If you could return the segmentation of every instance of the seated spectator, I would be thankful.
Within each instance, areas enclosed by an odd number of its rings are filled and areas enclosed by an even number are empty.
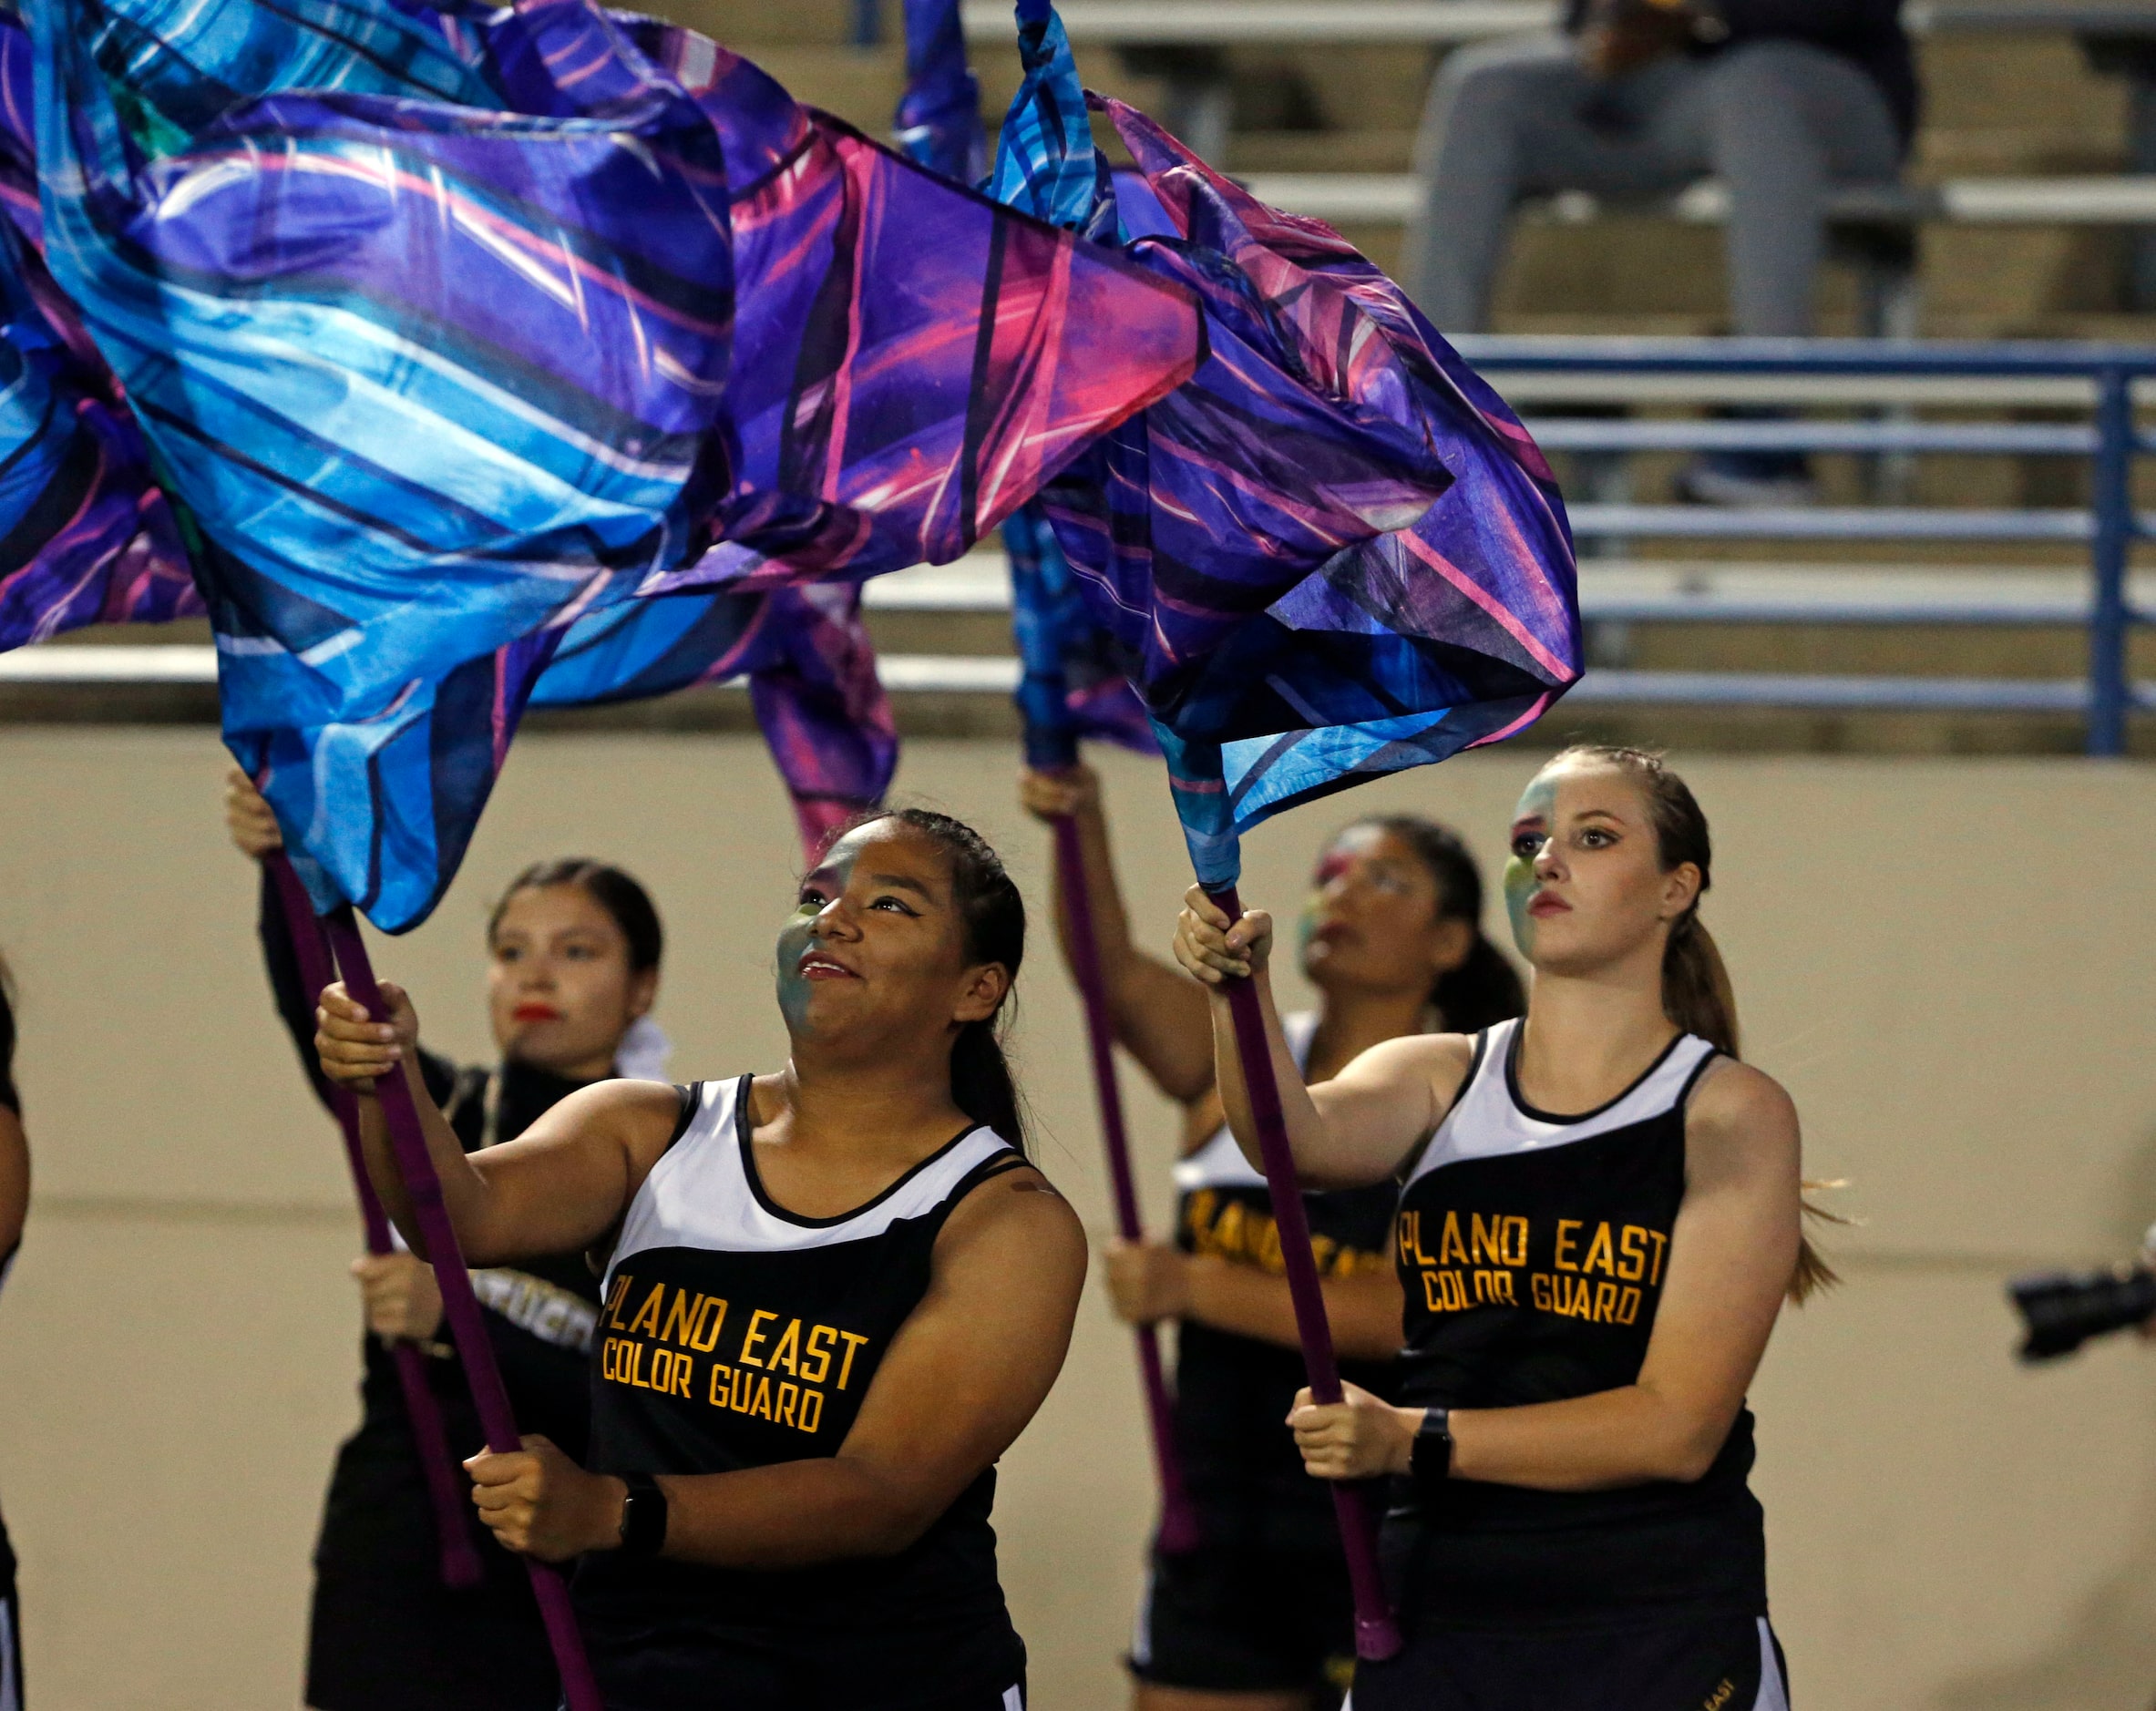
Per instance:
[[[1897,0],[1569,0],[1563,35],[1494,42],[1453,54],[1433,83],[1417,143],[1423,201],[1408,237],[1404,282],[1442,332],[1484,331],[1507,219],[1520,197],[1575,190],[1621,199],[1670,193],[1709,174],[1725,181],[1731,196],[1727,246],[1734,327],[1740,334],[1800,336],[1813,331],[1813,289],[1824,242],[1824,205],[1833,186],[1894,180],[1915,125],[1918,86]],[[1773,503],[1809,496],[1809,474],[1801,456],[1752,454],[1702,458],[1682,478],[1686,497],[1718,503]]]

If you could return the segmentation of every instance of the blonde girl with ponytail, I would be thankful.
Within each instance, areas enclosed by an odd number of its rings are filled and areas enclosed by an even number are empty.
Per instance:
[[[1754,1436],[1745,1396],[1781,1306],[1832,1278],[1803,1237],[1799,1124],[1792,1101],[1774,1081],[1740,1060],[1733,990],[1700,910],[1713,863],[1708,823],[1690,790],[1655,753],[1595,744],[1565,750],[1531,779],[1514,814],[1504,890],[1515,943],[1534,971],[1525,1017],[1479,1031],[1394,1039],[1362,1053],[1330,1081],[1303,1089],[1277,1025],[1267,971],[1273,923],[1259,910],[1232,925],[1195,889],[1179,921],[1176,956],[1211,992],[1217,1080],[1235,1137],[1255,1164],[1259,1156],[1222,983],[1247,975],[1258,988],[1300,1182],[1325,1190],[1395,1178],[1401,1183],[1394,1255],[1407,1305],[1395,1401],[1350,1387],[1341,1404],[1318,1408],[1305,1391],[1288,1420],[1308,1472],[1323,1480],[1391,1479],[1383,1554],[1407,1644],[1395,1659],[1359,1668],[1353,1711],[1462,1711],[1499,1703],[1525,1711],[1789,1711],[1787,1675],[1767,1614],[1763,1515],[1748,1485]]]

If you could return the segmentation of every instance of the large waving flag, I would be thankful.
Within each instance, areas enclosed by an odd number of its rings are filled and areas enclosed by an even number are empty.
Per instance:
[[[8,368],[0,400],[0,649],[32,643],[82,624],[164,620],[203,611],[172,509],[152,476],[150,454],[120,388],[44,266],[35,143],[26,118],[35,110],[32,41],[12,11],[0,21],[0,201],[12,220],[0,223],[0,359]],[[615,605],[578,622],[538,680],[531,704],[563,707],[632,699],[747,674],[766,736],[813,849],[849,814],[880,800],[897,763],[897,733],[860,616],[857,585],[836,583],[755,594],[702,592]],[[393,18],[365,41],[377,53],[404,43],[403,63],[429,66],[444,45]],[[291,36],[293,21],[264,13],[249,20]],[[437,73],[432,82],[453,88],[463,72]]]
[[[1037,5],[1020,13],[1025,80],[1004,128],[991,193],[1072,230],[1086,231],[1195,293],[1204,305],[1208,355],[1191,382],[1110,433],[1043,493],[1043,505],[1098,620],[1124,648],[1167,754],[1179,812],[1201,881],[1223,890],[1237,879],[1240,833],[1291,804],[1507,735],[1532,722],[1580,675],[1581,658],[1573,549],[1549,468],[1517,420],[1383,274],[1325,225],[1259,204],[1127,106],[1083,96],[1061,21]],[[1112,118],[1150,193],[1140,219],[1127,218],[1092,141],[1086,100]]]
[[[1186,293],[945,183],[794,102],[753,67],[690,33],[555,0],[445,18],[384,0],[49,0],[29,15],[39,209],[49,267],[111,366],[196,534],[194,558],[219,638],[228,743],[268,785],[318,903],[348,896],[392,930],[421,920],[454,871],[519,715],[555,658],[647,622],[602,616],[641,596],[752,592],[955,558],[1113,423],[1176,385],[1196,362],[1196,316]],[[793,650],[796,687],[759,697],[804,737],[859,686],[848,640]],[[740,607],[657,624],[749,626]]]

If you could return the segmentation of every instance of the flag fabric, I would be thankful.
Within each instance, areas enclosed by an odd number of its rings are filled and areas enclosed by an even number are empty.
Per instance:
[[[1004,523],[1001,533],[1010,565],[1014,632],[1022,669],[1016,699],[1022,714],[1028,765],[1053,769],[1073,763],[1081,739],[1109,741],[1146,754],[1161,753],[1145,706],[1128,679],[1121,649],[1094,621],[1052,529],[1036,501]]]
[[[1081,738],[1101,738],[1152,753],[1159,752],[1144,711],[1106,635],[1092,621],[1040,504],[1032,500],[1002,523],[1001,535],[1010,569],[1014,633],[1023,671],[1014,699],[1022,713],[1028,763],[1042,768],[1072,764]],[[904,12],[908,49],[908,81],[894,118],[895,135],[912,159],[946,176],[970,182],[980,177],[985,151],[977,82],[968,64],[960,0],[906,0]],[[1030,187],[1041,196],[1040,216],[1056,222],[1052,187]],[[1090,204],[1093,190],[1088,179],[1080,206]]]
[[[30,134],[46,262],[130,403],[163,483],[194,524],[194,563],[218,637],[228,745],[268,786],[318,905],[348,896],[391,931],[422,920],[454,872],[522,710],[558,658],[573,683],[603,656],[643,661],[729,635],[700,671],[758,629],[738,605],[606,619],[638,597],[753,593],[955,558],[1113,423],[1176,386],[1196,362],[1196,313],[1186,292],[925,173],[791,97],[751,65],[689,32],[560,0],[440,13],[382,0],[46,0],[27,14]],[[802,743],[861,686],[851,637],[828,633],[789,655],[806,702],[782,688],[758,697]]]
[[[150,453],[111,373],[41,261],[35,158],[25,138],[0,123],[0,651],[42,641],[67,630],[94,623],[157,622],[202,612],[175,518],[151,477]],[[0,110],[30,111],[27,39],[0,26]]]
[[[1209,888],[1235,883],[1241,832],[1293,804],[1511,734],[1538,717],[1582,671],[1576,577],[1568,524],[1549,467],[1514,415],[1381,272],[1325,225],[1266,207],[1124,104],[1083,96],[1060,21],[1032,0],[1019,10],[1024,80],[1003,131],[991,193],[1106,245],[1193,292],[1204,305],[1207,354],[1191,381],[1106,435],[1044,490],[1042,503],[1097,620],[1122,644],[1161,740],[1195,866]],[[1125,220],[1080,102],[1113,121],[1150,194],[1143,220]]]
[[[44,267],[35,139],[21,118],[36,109],[30,37],[13,13],[0,18],[0,107],[15,122],[0,123],[0,200],[11,219],[0,226],[0,361],[10,364],[0,401],[0,650],[38,641],[81,624],[164,620],[202,613],[181,531],[151,473],[150,454],[118,384]],[[897,763],[897,734],[860,615],[857,584],[756,593],[703,593],[615,605],[575,624],[533,690],[532,705],[557,707],[633,699],[745,674],[811,850],[846,816],[881,799]],[[403,64],[426,63],[442,43],[395,30],[362,38],[378,55],[404,41]],[[265,13],[248,21],[289,31],[289,22]],[[455,91],[453,75],[433,79]]]
[[[908,158],[931,171],[967,186],[978,185],[985,169],[985,138],[980,120],[979,83],[968,65],[961,14],[958,0],[905,0],[904,16],[907,53],[907,82],[895,115],[894,138]]]

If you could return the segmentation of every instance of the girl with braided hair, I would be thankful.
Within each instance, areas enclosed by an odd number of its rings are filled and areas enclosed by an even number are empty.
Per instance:
[[[1074,1215],[1023,1156],[1023,1122],[997,1028],[1024,950],[1024,905],[995,854],[970,828],[943,815],[909,808],[873,815],[840,836],[803,882],[777,938],[777,999],[792,1050],[780,1070],[685,1085],[614,1080],[571,1092],[513,1141],[467,1155],[414,1071],[417,1022],[408,997],[385,985],[391,1018],[379,1025],[335,986],[323,994],[318,1044],[323,1071],[358,1095],[373,1176],[389,1213],[419,1245],[374,1091],[377,1077],[404,1073],[414,1093],[460,1244],[477,1265],[580,1246],[603,1250],[606,1265],[593,1358],[590,1455],[580,1463],[543,1438],[469,1461],[480,1516],[506,1546],[554,1562],[580,1557],[573,1596],[609,1711],[1022,1711],[1025,1655],[1003,1603],[990,1520],[996,1460],[1030,1420],[1062,1367],[1085,1268],[1084,1237]]]

